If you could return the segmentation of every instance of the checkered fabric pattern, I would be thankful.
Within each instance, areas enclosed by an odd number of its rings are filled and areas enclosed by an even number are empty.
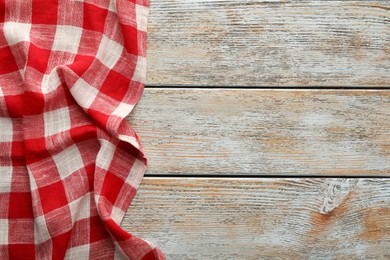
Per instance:
[[[150,0],[0,0],[0,259],[164,259],[163,253],[151,244],[127,233],[119,225],[135,194],[146,167],[146,161],[136,134],[124,119],[130,112],[142,94],[145,77],[146,26]]]

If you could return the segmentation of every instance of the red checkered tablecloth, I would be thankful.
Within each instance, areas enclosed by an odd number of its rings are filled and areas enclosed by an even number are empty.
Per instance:
[[[0,0],[0,259],[164,259],[163,254],[153,245],[127,233],[119,225],[134,196],[143,176],[146,166],[146,161],[136,134],[124,118],[132,109],[142,94],[145,75],[146,30],[149,7],[148,0]]]

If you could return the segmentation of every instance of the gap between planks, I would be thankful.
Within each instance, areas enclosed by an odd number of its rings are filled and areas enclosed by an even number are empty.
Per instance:
[[[354,179],[366,178],[375,179],[390,179],[390,176],[372,175],[367,176],[357,175],[349,175],[345,176],[339,175],[303,175],[305,176],[299,175],[286,175],[276,174],[272,175],[258,174],[247,175],[243,174],[226,175],[222,174],[218,175],[218,174],[213,175],[209,174],[178,174],[163,173],[159,174],[149,174],[147,171],[144,176],[148,178],[194,178],[213,179],[218,178],[225,179],[244,178],[253,179],[276,178],[290,179],[301,178],[311,178],[326,179],[331,178]]]
[[[145,85],[145,88],[150,89],[223,89],[232,90],[237,89],[260,90],[276,90],[274,91],[281,90],[375,90],[390,90],[390,85],[386,86],[361,86],[357,85],[345,86],[346,85],[340,86],[322,86],[318,85],[306,86],[274,86],[270,85],[256,86],[251,86],[241,85],[243,86],[235,85],[179,85],[175,84],[171,85],[167,84],[162,85],[156,84],[152,84],[148,85]]]

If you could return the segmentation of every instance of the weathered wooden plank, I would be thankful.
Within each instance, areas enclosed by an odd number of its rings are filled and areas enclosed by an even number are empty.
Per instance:
[[[390,175],[390,91],[297,90],[211,89],[146,89],[142,99],[129,118],[140,138],[149,159],[149,174],[241,174],[282,175]]]
[[[140,188],[139,192],[124,219],[122,226],[134,234],[148,240],[157,245],[166,253],[169,259],[270,259],[278,256],[287,259],[390,259],[390,179],[254,179],[233,178],[229,179],[208,178],[146,178]]]
[[[152,85],[232,85],[309,86],[313,85],[324,86],[390,86],[390,3],[386,0],[377,1],[367,0],[346,1],[318,0],[249,0],[242,1],[223,0],[162,0],[151,2],[149,25],[148,60],[148,69],[147,82]]]

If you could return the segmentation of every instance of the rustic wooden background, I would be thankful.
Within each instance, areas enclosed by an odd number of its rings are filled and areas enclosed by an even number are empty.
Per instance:
[[[122,224],[125,229],[159,246],[170,259],[254,259],[279,257],[294,258],[356,258],[381,259],[390,258],[390,181],[390,107],[390,1],[348,0],[242,0],[152,0],[149,23],[147,87],[140,103],[128,118],[139,135],[149,159],[149,169],[137,195]]]

